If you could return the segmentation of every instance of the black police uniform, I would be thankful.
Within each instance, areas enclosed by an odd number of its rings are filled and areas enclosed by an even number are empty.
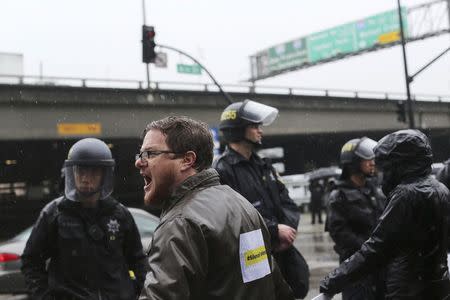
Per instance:
[[[23,264],[22,268],[32,299],[50,299],[61,300],[65,299],[104,300],[124,300],[137,299],[143,286],[147,263],[143,251],[139,233],[133,218],[126,208],[111,197],[99,200],[97,209],[82,208],[80,203],[61,197],[50,202],[42,211],[35,225],[25,248],[22,258]],[[134,274],[134,278],[130,277],[130,269]]]
[[[271,235],[271,241],[274,248],[279,243],[278,234],[278,224],[285,224],[297,230],[300,216],[298,208],[289,196],[287,190],[284,185],[279,179],[269,160],[260,158],[256,153],[253,152],[249,160],[245,159],[242,155],[228,147],[223,154],[213,163],[220,176],[222,184],[227,184],[250,201],[263,217]],[[292,246],[285,251],[274,253],[274,256],[282,272],[285,279],[292,289],[297,297],[303,298],[307,293],[309,286],[309,271],[306,263],[300,253]]]
[[[441,182],[449,189],[450,189],[450,160],[448,160],[444,162],[444,166],[443,167],[436,175],[436,179]],[[448,252],[450,252],[450,230],[449,230],[448,234],[448,238],[449,242],[447,243],[448,245]],[[449,220],[449,224],[450,222],[450,212],[448,218]]]
[[[450,189],[450,160],[448,160],[444,162],[444,166],[443,167],[436,175],[436,179],[443,183],[446,187]]]
[[[366,186],[359,188],[355,187],[349,180],[339,180],[336,184],[335,188],[331,193],[329,197],[329,202],[326,228],[335,243],[334,249],[338,254],[341,262],[349,257],[358,250],[364,242],[368,239],[378,220],[384,208],[385,198],[380,188],[378,187],[369,180],[366,181]]]
[[[327,219],[325,228],[329,233],[335,244],[334,248],[339,257],[340,262],[342,262],[356,252],[369,237],[376,225],[379,217],[383,211],[384,207],[385,198],[380,188],[369,180],[366,181],[366,185],[360,188],[354,187],[349,180],[341,180],[336,183],[336,187],[330,194],[329,198]],[[343,292],[343,299],[359,299],[363,300],[378,299],[382,299],[383,295],[383,289],[380,285],[378,274],[373,274],[367,278],[353,285],[346,288]]]
[[[418,130],[401,130],[386,136],[378,144],[375,151],[377,165],[383,172],[383,192],[388,196],[387,205],[375,229],[368,240],[364,242],[360,249],[323,280],[320,285],[321,293],[336,294],[353,282],[382,267],[386,268],[386,299],[419,299],[440,300],[450,296],[446,249],[448,224],[445,216],[448,211],[448,203],[449,191],[445,186],[430,176],[432,157],[431,148],[425,135]]]

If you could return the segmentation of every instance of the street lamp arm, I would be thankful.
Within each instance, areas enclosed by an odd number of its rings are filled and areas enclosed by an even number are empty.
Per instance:
[[[183,55],[189,58],[201,67],[209,76],[213,81],[215,85],[219,88],[219,90],[224,96],[230,105],[234,102],[229,94],[224,91],[221,86],[210,72],[196,59],[187,53],[183,51],[173,47],[165,45],[157,44],[158,47],[165,49],[171,50]]]
[[[413,81],[414,77],[415,77],[427,68],[444,55],[448,52],[450,51],[450,47],[449,47],[432,60],[427,64],[424,66],[414,74],[411,77],[410,75],[410,80]]]

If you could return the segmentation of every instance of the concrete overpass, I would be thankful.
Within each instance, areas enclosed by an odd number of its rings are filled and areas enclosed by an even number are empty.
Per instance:
[[[138,137],[144,127],[149,121],[173,114],[190,116],[205,121],[212,127],[217,126],[220,113],[227,104],[222,95],[215,91],[208,91],[156,89],[151,93],[139,88],[108,88],[34,85],[28,84],[0,84],[0,140],[10,140],[63,139],[69,137],[83,136],[87,134],[104,138],[130,138]],[[404,128],[406,125],[397,121],[395,97],[380,95],[374,98],[356,94],[342,96],[332,95],[307,95],[295,93],[288,89],[282,92],[250,89],[249,91],[230,93],[235,100],[242,100],[248,98],[277,107],[280,111],[280,115],[273,125],[265,129],[266,135],[295,135],[325,133],[380,131],[388,131]],[[437,129],[450,128],[450,102],[440,101],[415,101],[415,119],[420,128]]]

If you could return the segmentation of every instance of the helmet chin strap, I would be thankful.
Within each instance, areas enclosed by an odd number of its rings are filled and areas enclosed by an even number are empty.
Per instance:
[[[257,142],[251,141],[250,139],[244,138],[245,143],[246,142],[252,146],[253,146],[254,149],[258,149],[262,147],[262,143],[261,141]]]
[[[101,192],[101,191],[100,187],[99,189],[93,191],[87,192],[82,192],[78,190],[77,189],[77,194],[81,196],[83,198],[88,198],[96,194]]]
[[[366,178],[373,178],[375,175],[375,173],[366,174],[362,173]]]

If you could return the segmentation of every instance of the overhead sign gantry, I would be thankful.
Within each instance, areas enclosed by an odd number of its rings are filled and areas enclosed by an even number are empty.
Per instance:
[[[250,57],[251,67],[251,76],[250,81],[254,81],[267,78],[288,72],[364,53],[396,45],[401,42],[399,17],[398,12],[395,8],[394,10],[387,11],[362,19],[295,39],[258,52]],[[410,8],[402,7],[401,12],[405,37],[407,42],[413,41],[450,32],[448,0],[438,0],[433,2]]]

